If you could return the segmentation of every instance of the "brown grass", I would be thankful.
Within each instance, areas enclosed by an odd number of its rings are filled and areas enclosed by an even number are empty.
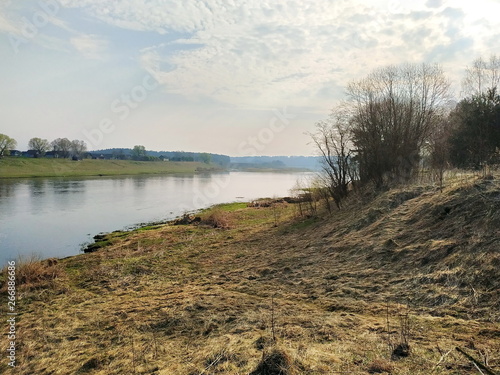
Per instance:
[[[229,229],[231,226],[231,217],[230,213],[226,212],[216,206],[215,208],[210,211],[206,216],[206,218],[202,219],[202,223],[211,226],[215,228],[225,229]]]
[[[275,348],[270,352],[264,352],[261,360],[254,371],[251,372],[250,375],[292,375],[297,374],[293,360],[290,355],[286,353],[286,351]]]
[[[475,357],[482,358],[496,371],[500,370],[500,256],[498,252],[500,181],[471,178],[465,181],[448,181],[442,193],[432,185],[402,187],[379,195],[352,197],[343,210],[316,218],[298,219],[293,203],[283,208],[278,227],[274,227],[273,208],[219,208],[231,223],[225,231],[206,225],[164,225],[152,230],[139,230],[119,237],[110,245],[96,252],[61,260],[56,266],[64,270],[54,286],[45,286],[59,291],[40,299],[38,290],[28,291],[18,305],[23,315],[18,328],[22,333],[18,353],[18,374],[68,374],[72,373],[185,375],[204,374],[248,374],[262,367],[276,347],[282,354],[281,362],[297,374],[325,375],[335,373],[362,374],[378,371],[399,375],[456,374],[476,373],[473,365],[453,349],[457,346],[464,347]],[[399,315],[409,313],[412,328],[408,339],[411,355],[392,361],[388,337],[399,343]]]
[[[60,266],[58,260],[54,258],[42,260],[37,256],[34,255],[26,257],[20,257],[16,262],[16,287],[18,292],[26,292],[34,290],[41,290],[43,289],[50,290],[55,288],[55,284],[57,279],[64,277],[64,271]],[[6,291],[6,284],[4,280],[2,280],[0,286],[0,292],[3,293]],[[6,275],[6,268],[3,269],[1,274]]]
[[[368,373],[373,374],[385,373],[386,374],[391,374],[393,369],[393,364],[388,361],[384,359],[374,359],[370,364],[367,369]]]

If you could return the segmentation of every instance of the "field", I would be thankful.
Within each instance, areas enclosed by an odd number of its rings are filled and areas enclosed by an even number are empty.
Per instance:
[[[498,245],[500,222],[500,180],[496,178],[459,178],[449,181],[442,192],[432,185],[406,186],[377,195],[367,191],[353,196],[340,211],[302,216],[298,204],[274,203],[267,207],[250,206],[241,203],[218,206],[200,213],[201,221],[191,225],[155,225],[128,232],[115,232],[100,240],[107,245],[97,251],[60,260],[28,261],[18,267],[19,331],[16,374],[156,374],[160,375],[229,374],[482,374],[458,348],[492,371],[500,372],[500,254]],[[4,361],[0,370],[10,374]]]
[[[153,162],[122,160],[98,160],[86,159],[79,161],[74,161],[67,159],[27,158],[10,157],[0,158],[0,178],[19,178],[42,177],[73,177],[127,175],[150,174],[187,173],[212,169],[220,169],[220,167],[205,164],[198,162],[165,162],[157,161]]]

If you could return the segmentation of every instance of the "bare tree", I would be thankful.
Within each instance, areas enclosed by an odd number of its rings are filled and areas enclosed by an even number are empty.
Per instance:
[[[422,65],[406,64],[398,66],[391,66],[376,70],[364,79],[350,83],[347,89],[351,107],[353,143],[357,150],[357,155],[360,165],[360,179],[365,183],[371,181],[380,187],[386,183],[405,181],[411,179],[419,164],[421,151],[437,121],[441,118],[442,109],[448,100],[449,83],[439,65],[420,64]]]
[[[51,142],[51,147],[52,145],[53,149],[58,157],[69,158],[72,147],[72,143],[69,139],[65,138],[58,138]]]
[[[28,146],[30,150],[34,150],[36,152],[35,157],[46,155],[45,154],[48,150],[49,152],[50,146],[48,140],[35,137],[36,138],[31,138],[29,141]]]
[[[480,57],[473,61],[472,67],[467,67],[466,72],[466,76],[462,83],[462,88],[464,96],[475,95],[485,93],[489,90],[500,86],[500,56],[492,54],[488,61],[481,57]]]
[[[317,132],[310,135],[320,154],[321,158],[323,173],[326,186],[337,207],[340,209],[342,200],[347,197],[349,190],[349,184],[354,180],[356,173],[356,169],[354,165],[350,128],[350,114],[344,107],[340,106],[333,110],[329,118],[316,124]]]
[[[71,152],[73,156],[74,157],[78,158],[78,159],[83,157],[83,155],[87,150],[87,146],[85,142],[80,140],[73,140],[71,143]]]
[[[0,134],[0,158],[1,158],[6,155],[9,155],[11,148],[12,150],[15,146],[16,148],[17,143],[14,139],[4,134]]]
[[[453,130],[453,125],[450,116],[447,116],[442,118],[440,122],[434,127],[427,143],[427,147],[429,152],[429,165],[434,178],[435,178],[441,191],[443,190],[444,176],[445,171],[449,168],[450,162],[450,140]]]

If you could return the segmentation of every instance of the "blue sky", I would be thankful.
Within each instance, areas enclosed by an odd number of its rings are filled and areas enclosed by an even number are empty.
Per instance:
[[[314,151],[305,132],[313,130],[316,121],[326,118],[331,108],[344,97],[344,87],[350,81],[364,77],[373,69],[390,64],[413,62],[440,63],[452,82],[457,99],[465,69],[477,57],[500,53],[500,4],[499,0],[455,1],[436,0],[410,1],[387,0],[247,1],[214,0],[200,1],[142,0],[117,1],[88,0],[4,0],[0,4],[0,132],[16,138],[19,149],[26,149],[30,137],[83,139],[91,149],[144,145],[147,149],[164,150],[204,151],[240,156],[247,154],[276,155],[311,155]]]

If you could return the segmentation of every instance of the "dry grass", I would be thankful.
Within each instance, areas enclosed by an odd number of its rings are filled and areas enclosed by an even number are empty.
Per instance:
[[[34,255],[26,257],[20,257],[16,262],[16,276],[15,280],[18,293],[29,292],[35,290],[51,290],[55,289],[57,280],[65,276],[64,270],[60,266],[58,260],[54,258],[43,260],[38,256]],[[0,282],[0,293],[6,293],[6,284],[4,278]],[[6,275],[6,266],[2,271],[2,275]]]
[[[202,221],[205,224],[211,226],[215,228],[225,229],[229,229],[231,226],[231,217],[230,213],[226,212],[222,209],[218,207],[216,207],[210,211]]]
[[[42,298],[35,290],[23,294],[18,307],[24,312],[18,326],[22,336],[18,352],[18,374],[151,374],[164,375],[225,374],[248,374],[263,369],[272,358],[293,374],[376,373],[405,374],[475,374],[475,367],[453,348],[462,347],[497,371],[500,367],[500,284],[498,242],[500,181],[471,178],[465,183],[458,179],[447,184],[442,193],[432,185],[401,187],[378,196],[370,195],[354,197],[345,206],[350,208],[317,218],[299,219],[293,203],[283,207],[278,228],[271,208],[218,207],[230,224],[225,231],[208,225],[186,226],[165,225],[152,230],[139,230],[117,238],[111,245],[96,252],[61,260],[58,265],[66,276],[57,278],[56,292]],[[408,341],[411,348],[410,356],[391,360],[393,349],[388,343],[388,336],[395,345],[399,342],[401,313],[408,313],[411,326]]]
[[[374,359],[370,364],[367,369],[368,373],[373,374],[380,374],[378,373],[387,374],[391,374],[393,369],[393,364],[388,361],[384,359]]]

